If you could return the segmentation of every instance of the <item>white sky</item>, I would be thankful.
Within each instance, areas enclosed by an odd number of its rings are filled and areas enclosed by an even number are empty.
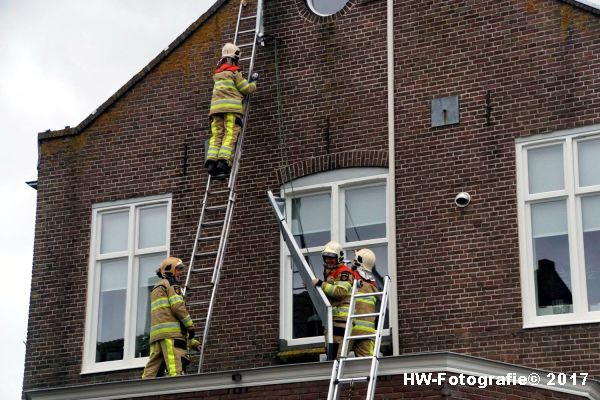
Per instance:
[[[5,277],[0,295],[0,312],[3,322],[0,332],[3,360],[0,364],[0,399],[19,399],[21,393],[32,259],[36,193],[23,182],[37,179],[37,133],[49,129],[60,129],[67,125],[76,126],[149,62],[216,1],[210,0],[0,0],[0,194],[0,258]],[[600,1],[585,0],[581,2],[600,6]]]
[[[49,129],[60,129],[67,125],[76,126],[146,65],[213,4],[214,0],[0,0],[0,194],[0,258],[5,277],[0,294],[2,361],[0,365],[0,399],[19,399],[21,395],[30,285],[36,200],[36,192],[23,182],[37,179],[37,133]]]

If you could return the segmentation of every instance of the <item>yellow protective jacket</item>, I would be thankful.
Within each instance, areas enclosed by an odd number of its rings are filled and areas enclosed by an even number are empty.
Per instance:
[[[333,326],[338,327],[345,328],[349,312],[349,308],[352,292],[352,287],[355,276],[345,265],[340,265],[336,271],[327,277],[326,281],[322,283],[321,287],[328,298],[332,306]]]
[[[352,335],[357,335],[374,334],[376,330],[374,325],[376,317],[362,317],[353,319]],[[369,296],[367,297],[359,297],[355,298],[355,314],[364,314],[376,312],[376,306],[377,296]],[[358,292],[362,294],[379,292],[377,288],[374,284],[361,280]]]
[[[220,113],[229,113],[244,114],[243,100],[245,95],[252,93],[256,90],[256,83],[246,80],[237,66],[226,64],[222,64],[215,72],[213,76],[214,84],[209,115]]]
[[[161,279],[154,287],[151,293],[151,316],[150,343],[167,338],[186,338],[186,331],[194,328],[192,320],[185,306],[185,303],[180,286],[171,282],[167,279]]]

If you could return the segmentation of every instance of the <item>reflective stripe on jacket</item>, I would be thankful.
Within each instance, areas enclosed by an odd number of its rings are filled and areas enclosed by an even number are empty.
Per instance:
[[[338,274],[332,273],[321,286],[324,292],[329,299],[332,306],[332,311],[334,326],[345,328],[346,322],[348,316],[354,278],[354,276],[350,270],[346,271],[345,270]],[[337,275],[334,279],[333,275]]]
[[[253,92],[256,90],[256,83],[245,79],[240,71],[223,70],[213,75],[214,84],[209,115],[231,112],[242,115],[244,110],[243,103],[244,96]]]
[[[186,309],[184,299],[181,293],[181,289],[179,285],[173,285],[166,279],[161,279],[154,287],[151,293],[151,316],[150,343],[167,338],[185,338],[187,329],[193,328],[193,322],[189,314]]]

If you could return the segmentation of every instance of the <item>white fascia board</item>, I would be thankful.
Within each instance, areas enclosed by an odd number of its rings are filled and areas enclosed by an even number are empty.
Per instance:
[[[302,382],[323,381],[330,381],[332,362],[323,362],[267,367],[252,369],[182,376],[181,377],[126,381],[26,391],[27,400],[107,400],[142,397],[246,387],[289,384]],[[514,373],[518,376],[528,376],[533,373],[538,374],[541,379],[539,384],[534,386],[542,389],[572,394],[595,400],[600,400],[600,382],[588,379],[585,385],[574,385],[568,380],[564,386],[548,386],[548,371],[514,365],[456,353],[440,352],[388,357],[380,359],[379,376],[389,376],[417,372],[442,372],[478,376],[506,376],[510,373]],[[369,364],[363,361],[346,363],[345,376],[364,376]],[[241,375],[241,381],[235,383],[231,377],[235,374]]]

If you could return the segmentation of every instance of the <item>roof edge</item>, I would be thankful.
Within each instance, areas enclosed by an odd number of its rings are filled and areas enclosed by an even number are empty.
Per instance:
[[[224,5],[229,0],[217,0],[213,5],[194,22],[181,34],[143,68],[87,117],[74,128],[69,127],[59,130],[49,130],[38,133],[38,141],[76,135],[80,133],[105,111],[124,95],[140,81],[161,62],[176,49],[198,29],[205,22],[216,13],[216,11]]]
[[[578,8],[582,9],[598,16],[600,16],[600,9],[591,5],[587,1],[583,0],[558,0],[564,3],[566,3]]]
[[[34,389],[25,391],[26,400],[106,400],[152,396],[165,394],[189,393],[234,388],[330,380],[331,374],[332,362],[320,362],[301,364],[275,366],[191,375],[173,378],[164,378],[100,383],[58,388]],[[520,377],[528,378],[535,374],[539,380],[537,384],[528,383],[524,386],[537,387],[541,389],[572,394],[590,399],[600,399],[600,382],[588,378],[584,386],[579,378],[574,385],[569,378],[563,386],[549,384],[550,376],[548,371],[451,352],[435,352],[431,353],[419,353],[380,358],[379,376],[389,376],[416,373],[433,373],[440,372],[473,376],[511,377],[513,384]],[[364,372],[368,367],[368,359],[347,365],[345,373],[351,376],[364,376]],[[231,379],[236,375],[238,380]]]

